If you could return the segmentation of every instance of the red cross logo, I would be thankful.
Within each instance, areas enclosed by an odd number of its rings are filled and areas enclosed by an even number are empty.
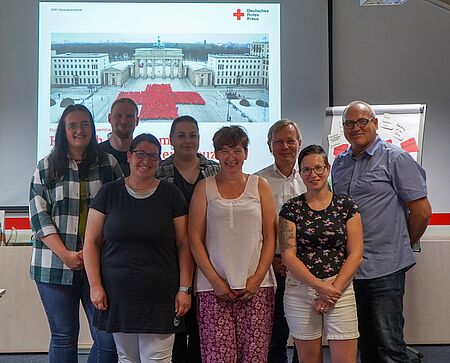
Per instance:
[[[242,11],[241,13],[241,9],[237,9],[237,10],[234,14],[233,12],[233,16],[234,16],[238,19],[236,20],[241,20],[241,16],[242,17],[245,15]]]

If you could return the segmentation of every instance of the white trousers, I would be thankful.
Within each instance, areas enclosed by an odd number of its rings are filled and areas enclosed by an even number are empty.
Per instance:
[[[172,351],[175,334],[140,334],[118,333],[113,333],[114,340],[116,345],[119,361],[119,363],[170,363],[171,361]]]

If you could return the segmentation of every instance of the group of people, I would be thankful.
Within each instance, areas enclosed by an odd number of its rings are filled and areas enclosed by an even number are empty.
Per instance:
[[[148,362],[287,363],[287,341],[290,333],[295,343],[294,362],[322,362],[322,333],[328,341],[333,362],[356,362],[358,345],[362,362],[407,362],[406,345],[403,338],[403,299],[406,271],[415,264],[411,247],[424,233],[431,211],[427,196],[425,171],[405,152],[377,137],[378,120],[371,106],[361,101],[350,102],[343,114],[343,131],[351,147],[336,158],[332,168],[322,147],[314,144],[301,149],[302,140],[298,124],[286,119],[275,122],[268,131],[267,143],[275,162],[251,176],[243,171],[250,140],[242,126],[226,126],[219,129],[212,139],[217,163],[199,154],[199,128],[196,120],[188,115],[179,117],[171,124],[170,139],[174,154],[161,161],[161,145],[153,134],[132,135],[139,121],[137,104],[127,97],[114,101],[108,117],[112,130],[109,140],[97,145],[94,122],[89,111],[84,105],[69,105],[60,117],[53,151],[38,163],[30,188],[30,214],[34,240],[30,272],[35,281],[48,319],[51,332],[49,362],[76,362],[79,327],[79,302],[83,303],[93,340],[88,362]]]

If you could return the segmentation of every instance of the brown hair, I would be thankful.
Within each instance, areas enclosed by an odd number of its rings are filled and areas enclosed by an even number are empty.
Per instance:
[[[244,128],[236,125],[230,126],[225,126],[221,128],[214,134],[213,138],[213,142],[214,148],[216,153],[224,148],[225,146],[234,147],[239,145],[243,147],[246,152],[248,151],[249,139],[247,134]]]

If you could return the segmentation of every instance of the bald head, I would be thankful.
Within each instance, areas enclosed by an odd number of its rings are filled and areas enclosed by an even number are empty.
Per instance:
[[[345,138],[350,142],[353,150],[353,155],[357,157],[360,153],[368,148],[375,140],[378,127],[378,120],[376,117],[375,113],[370,105],[362,101],[352,101],[345,109],[343,113],[342,119]]]
[[[364,112],[370,116],[370,118],[374,118],[377,116],[376,115],[372,107],[367,103],[363,101],[357,100],[355,100],[348,104],[344,110],[342,116],[342,120],[345,121],[346,119],[347,114],[351,111],[355,111]]]

